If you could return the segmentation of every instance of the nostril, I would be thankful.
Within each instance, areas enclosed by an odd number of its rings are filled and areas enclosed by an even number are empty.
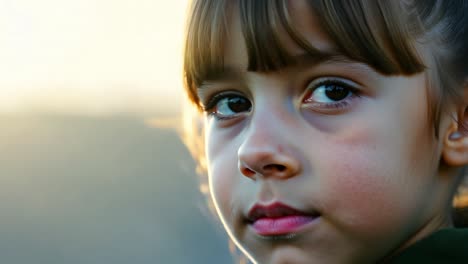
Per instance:
[[[245,167],[241,169],[242,174],[248,177],[251,177],[255,175],[255,172],[252,170],[248,168]]]
[[[286,166],[278,164],[268,164],[270,165],[266,165],[264,168],[265,171],[269,171],[284,172],[286,170]]]

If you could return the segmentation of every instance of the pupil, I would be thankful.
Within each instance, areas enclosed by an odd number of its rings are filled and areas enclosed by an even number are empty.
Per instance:
[[[236,97],[234,98],[230,98],[228,102],[228,107],[234,112],[242,112],[249,111],[251,106],[250,102],[244,98]]]
[[[349,90],[343,87],[333,85],[329,85],[324,89],[326,89],[325,93],[327,97],[334,101],[339,101],[344,99],[348,96],[349,92]]]

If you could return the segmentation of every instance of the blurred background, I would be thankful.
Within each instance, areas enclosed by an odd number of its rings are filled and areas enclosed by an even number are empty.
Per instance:
[[[198,179],[194,172],[195,165],[174,129],[180,114],[182,44],[187,1],[139,0],[130,1],[118,0],[0,0],[0,262],[8,264],[45,263],[49,264],[116,263],[233,263],[225,233],[210,214],[198,187]]]

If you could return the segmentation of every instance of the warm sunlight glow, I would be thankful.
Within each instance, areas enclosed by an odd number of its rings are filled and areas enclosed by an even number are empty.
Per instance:
[[[187,0],[168,1],[158,0],[117,1],[109,0],[16,0],[0,2],[0,112],[36,111],[95,114],[119,112],[148,113],[177,111],[180,103],[181,77],[182,44]]]

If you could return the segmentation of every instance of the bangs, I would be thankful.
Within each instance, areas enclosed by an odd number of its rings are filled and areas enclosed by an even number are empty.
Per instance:
[[[228,29],[230,18],[235,12],[229,10],[237,9],[246,46],[248,58],[247,71],[257,71],[261,72],[274,71],[287,66],[294,61],[294,56],[286,48],[281,40],[286,33],[292,41],[312,57],[322,57],[324,52],[311,45],[293,25],[287,1],[277,0],[208,0],[206,1],[194,1],[191,12],[191,18],[188,24],[184,61],[185,83],[190,100],[198,105],[196,90],[205,80],[214,79],[223,72],[224,66],[225,45],[229,40]],[[324,29],[335,46],[334,52],[355,61],[366,63],[379,72],[386,75],[404,74],[409,75],[423,71],[425,67],[412,44],[416,38],[409,36],[418,36],[422,31],[420,24],[399,1],[355,0],[339,0],[333,1],[315,0],[307,2],[312,16],[316,16],[320,27]]]

